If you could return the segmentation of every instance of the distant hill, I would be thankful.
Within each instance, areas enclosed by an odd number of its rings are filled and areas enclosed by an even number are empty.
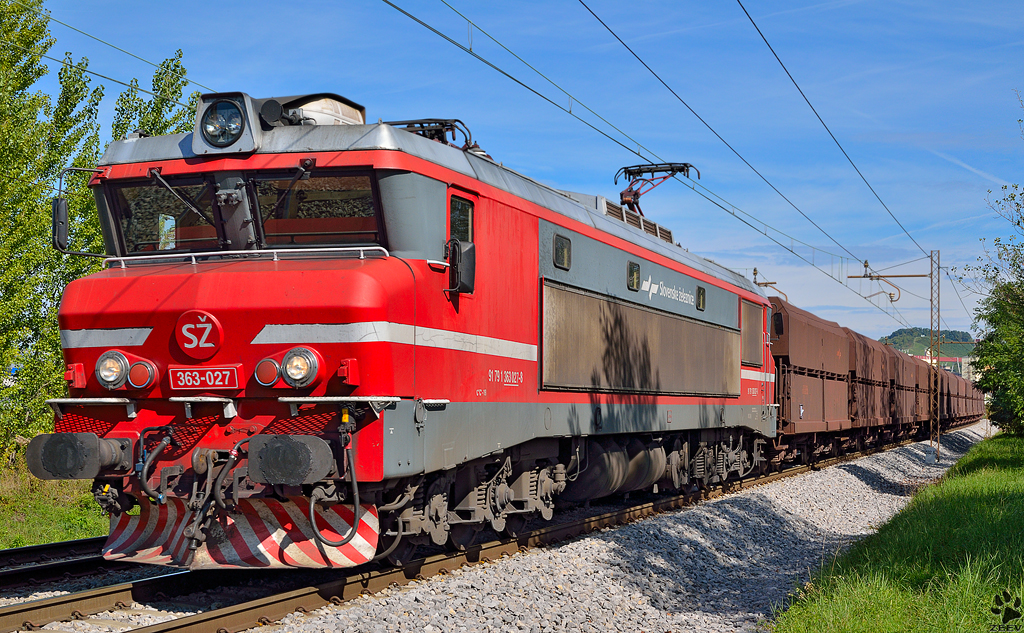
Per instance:
[[[880,341],[908,354],[921,356],[926,354],[930,343],[930,330],[926,328],[905,328],[894,331],[890,336],[879,338]],[[970,355],[974,347],[973,338],[969,332],[950,330],[941,330],[942,341],[941,356],[946,357],[965,357]]]

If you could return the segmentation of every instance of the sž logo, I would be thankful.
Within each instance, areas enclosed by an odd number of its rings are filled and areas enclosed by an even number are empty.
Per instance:
[[[223,330],[219,322],[213,315],[201,310],[190,310],[180,316],[175,327],[175,338],[182,351],[190,357],[197,360],[205,360],[210,358],[218,351],[223,339]]]

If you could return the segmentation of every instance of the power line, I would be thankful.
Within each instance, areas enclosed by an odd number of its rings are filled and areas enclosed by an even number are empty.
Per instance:
[[[570,99],[570,105],[568,109],[554,102],[504,71],[485,60],[473,51],[470,44],[470,48],[463,46],[390,2],[384,0],[386,3],[445,39],[454,45],[477,58],[542,98],[571,116],[582,122],[644,160],[650,162],[648,158],[641,153],[639,149],[645,150],[664,163],[664,159],[637,141],[583,103],[578,100],[574,96],[499,41],[482,28],[452,6],[445,0],[440,1],[467,22],[472,29],[474,27],[500,47],[540,76]],[[676,176],[672,178],[690,188],[695,192],[703,197],[745,224],[764,235],[769,239],[801,260],[811,265],[837,282],[842,283],[839,279],[819,268],[813,260],[809,261],[794,249],[793,243],[798,243],[811,249],[813,258],[814,252],[822,252],[840,260],[840,271],[842,267],[842,262],[845,258],[819,249],[784,233],[748,214],[709,189],[691,179],[683,180]],[[618,141],[572,112],[571,107],[573,101],[637,145],[638,150],[627,147]],[[791,243],[788,247],[777,239],[768,234],[769,229],[789,239]],[[753,225],[738,214],[748,217],[764,227],[763,229]],[[878,308],[889,316],[896,319],[885,310],[873,303]],[[867,301],[868,298],[853,291]],[[892,306],[893,310],[899,314],[898,309]],[[711,198],[717,198],[720,203]],[[704,191],[698,191],[698,188]]]
[[[51,13],[45,12],[25,4],[17,0],[11,0],[16,4],[39,15],[88,37],[145,63],[157,68],[161,67],[160,65],[145,59],[113,44],[57,19],[53,17]],[[187,78],[183,73],[177,73],[176,76],[183,78],[190,83],[206,89],[211,92],[217,92],[217,91],[200,83]]]
[[[169,101],[185,108],[189,108],[188,105],[150,91],[135,85],[118,80],[70,63],[13,43],[4,39],[0,38],[0,42],[23,50],[33,55],[37,55],[48,60],[53,61],[72,68],[81,68],[82,71],[89,74],[126,87],[133,88],[157,98]]]
[[[973,319],[969,311],[966,307],[960,294],[947,269],[943,269],[953,288],[955,293],[958,298],[961,305],[965,311],[969,319]]]
[[[788,251],[806,263],[811,265],[834,280],[835,279],[817,267],[814,263],[809,261],[804,257],[786,246],[771,236],[765,233],[767,238]],[[894,305],[890,304],[894,311],[899,315],[898,319],[884,310],[878,305],[868,301],[870,303],[887,315],[903,325],[911,327],[909,323]],[[703,197],[713,204],[728,212],[728,209],[715,200],[701,192],[694,189],[695,192]],[[846,284],[840,284],[863,299],[867,300],[869,299]],[[735,217],[752,228],[757,228],[737,216]]]
[[[834,243],[854,259],[860,259],[841,244],[798,207],[769,181],[731,145],[684,100],[638,55],[582,0],[578,0],[584,7],[621,44],[670,92],[710,131],[745,164],[793,208]]]
[[[883,201],[823,120],[770,44],[740,0],[737,0],[741,8],[776,59],[807,104],[860,177],[868,188],[891,217],[918,248],[922,253],[929,254],[912,236]]]
[[[879,269],[873,269],[876,273],[881,272],[913,263],[931,258],[929,256],[925,256],[916,259],[901,263],[889,266]]]
[[[970,294],[985,298],[989,296],[988,294],[980,291],[980,290],[972,288],[963,282],[962,278],[953,278],[952,280],[955,285],[958,285]],[[972,278],[976,281],[977,281],[977,278]]]
[[[908,294],[921,300],[930,302],[930,298],[924,297],[908,290],[905,288],[894,283],[892,285],[898,288],[902,294],[903,293]]]
[[[554,104],[568,114],[576,118],[582,122],[587,123],[571,111],[571,104],[575,103],[589,112],[617,132],[636,145],[639,150],[646,151],[661,162],[665,162],[665,159],[649,148],[648,148],[589,107],[550,78],[510,49],[480,26],[462,13],[456,9],[445,0],[439,0],[464,20],[473,28],[479,31],[493,42],[529,68],[555,88],[567,96],[570,100],[570,108],[567,109],[557,104]],[[732,215],[739,213],[748,217],[766,228],[776,232],[793,242],[798,243],[809,248],[834,257],[843,257],[818,248],[784,233],[753,216],[736,207],[713,192],[695,181],[690,180],[689,183],[679,180],[691,188],[698,187],[702,189],[712,196],[717,198],[730,208],[723,209]],[[641,151],[637,151],[627,147],[626,149],[644,160],[650,161]],[[467,52],[471,52],[471,50],[456,43],[452,42]],[[764,230],[755,227],[751,227],[759,232],[764,233]],[[411,17],[407,12],[398,9],[408,16]],[[536,94],[531,88],[527,88]],[[416,20],[422,24],[422,21]],[[452,39],[445,37],[450,41]],[[553,103],[549,99],[549,103]]]
[[[638,150],[645,148],[637,142],[638,149],[633,149],[581,117],[574,113],[569,109],[556,102],[481,56],[469,48],[457,42],[437,29],[398,6],[389,0],[381,0],[386,4],[456,47],[475,58],[520,86],[584,124],[629,152],[648,162],[652,162]],[[898,319],[851,288],[820,268],[813,262],[808,260],[791,246],[787,246],[777,239],[739,215],[740,214],[756,219],[736,207],[705,187],[689,179],[685,181],[675,177],[676,180],[687,186],[716,206],[724,210],[737,219],[746,224],[806,263],[810,264],[817,269],[873,305],[881,311],[904,325],[908,325],[897,309],[893,306],[894,311],[901,316]],[[816,251],[821,250],[815,248],[772,228],[772,230],[788,238],[793,242],[801,243]],[[477,28],[482,32],[505,49],[509,50],[482,29]],[[619,130],[609,123],[609,125],[634,142],[632,138]],[[476,27],[474,23],[460,14],[470,24]],[[764,227],[771,228],[767,224],[757,220]],[[581,103],[579,104],[592,113],[590,109]],[[546,78],[550,83],[555,84],[551,80]],[[559,87],[564,94],[568,93]],[[698,187],[707,192],[699,191]],[[657,155],[651,152],[656,158]]]
[[[554,101],[479,55],[471,49],[457,42],[437,29],[416,17],[388,0],[382,0],[383,2],[468,54],[472,56],[507,78],[550,104],[572,116],[592,129],[631,153],[645,160],[649,160],[638,151],[631,148],[585,120],[574,114],[568,109]]]
[[[612,123],[580,101],[543,73],[507,47],[470,19],[456,9],[445,0],[439,0],[446,6],[464,20],[472,27],[476,29],[520,62],[529,68],[570,99],[570,115],[571,113],[571,103],[575,102],[607,125],[642,149],[647,151],[664,163],[665,161],[655,153],[631,137]],[[649,160],[638,152],[632,152],[641,158]]]

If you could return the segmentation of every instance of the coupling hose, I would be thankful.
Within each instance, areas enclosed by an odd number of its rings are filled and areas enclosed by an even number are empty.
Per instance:
[[[320,542],[328,546],[339,548],[351,542],[357,534],[361,510],[358,487],[354,470],[354,452],[350,445],[345,450],[347,468],[351,481],[351,486],[354,505],[354,517],[353,524],[342,540],[336,542],[328,539],[322,535],[316,521],[315,505],[324,498],[323,488],[317,487],[310,496],[309,511],[309,518],[313,531],[314,537]]]
[[[213,487],[213,497],[219,509],[226,509],[226,503],[224,500],[222,486],[227,475],[234,467],[237,464],[239,456],[239,450],[242,445],[249,442],[249,437],[238,441],[229,452],[229,460],[218,474]]]
[[[151,467],[157,458],[172,441],[171,436],[167,434],[148,456],[140,473],[140,483],[143,490],[148,496],[161,505],[166,503],[166,499],[164,494],[156,491],[150,486],[148,480]]]

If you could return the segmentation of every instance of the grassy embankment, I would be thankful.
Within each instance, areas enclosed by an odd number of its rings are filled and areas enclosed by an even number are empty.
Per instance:
[[[109,520],[102,515],[90,491],[92,481],[41,481],[31,476],[26,467],[23,456],[19,455],[14,464],[0,469],[0,549],[104,535],[108,532]]]
[[[999,435],[975,445],[938,484],[922,489],[906,508],[878,531],[829,564],[795,596],[792,605],[769,626],[774,633],[841,631],[874,633],[920,631],[950,632],[957,631],[983,632],[1003,623],[1003,619],[992,612],[996,595],[1009,591],[1011,607],[1017,598],[1024,598],[1024,437]],[[1002,630],[1024,630],[1024,618],[1014,619]]]

